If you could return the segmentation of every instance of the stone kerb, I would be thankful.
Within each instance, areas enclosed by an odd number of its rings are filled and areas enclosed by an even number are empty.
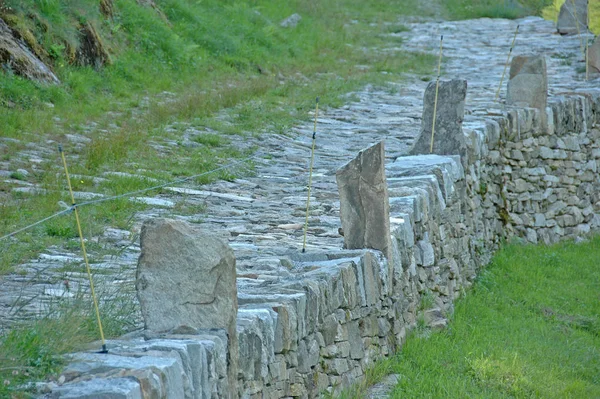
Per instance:
[[[564,35],[567,34],[572,34],[585,33],[588,29],[587,25],[588,15],[588,0],[566,0],[560,9],[557,24],[557,32]]]
[[[464,108],[467,89],[467,81],[455,79],[450,81],[440,81],[439,85],[437,102],[435,132],[433,146],[433,151],[431,151],[431,140],[433,125],[433,117],[435,105],[436,82],[429,82],[424,94],[422,120],[420,133],[410,151],[411,155],[427,154],[452,155],[461,155],[466,162],[466,145],[462,129],[462,125],[464,118]]]

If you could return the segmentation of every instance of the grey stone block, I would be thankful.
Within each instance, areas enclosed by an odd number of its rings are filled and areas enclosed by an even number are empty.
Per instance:
[[[547,105],[548,85],[545,57],[538,55],[519,55],[512,58],[507,91],[507,104],[522,107],[530,107],[545,111]]]
[[[464,107],[467,89],[467,81],[463,80],[439,81],[433,149],[431,152],[431,140],[433,125],[433,117],[435,102],[436,82],[430,82],[425,91],[421,128],[419,136],[410,152],[411,155],[426,154],[451,155],[459,155],[464,158],[467,152],[467,147],[462,128],[464,117]]]
[[[350,249],[359,249],[368,248],[380,250],[389,258],[391,253],[391,241],[389,231],[389,205],[385,172],[385,154],[384,143],[383,141],[360,152],[356,158],[338,170],[336,176],[340,198],[340,216],[344,233],[344,247]]]
[[[111,378],[109,379],[93,379],[86,381],[73,384],[67,384],[53,389],[52,393],[47,396],[51,399],[143,399],[140,384],[132,378]]]
[[[560,9],[557,21],[557,31],[561,34],[572,34],[585,33],[587,30],[588,6],[588,0],[566,0]]]

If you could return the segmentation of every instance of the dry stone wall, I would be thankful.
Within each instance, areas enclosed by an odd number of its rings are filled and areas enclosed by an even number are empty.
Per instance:
[[[313,398],[323,392],[345,388],[361,379],[373,362],[400,349],[409,331],[421,323],[437,329],[446,326],[446,315],[452,312],[455,299],[471,284],[479,268],[485,265],[501,240],[515,236],[531,241],[549,243],[598,229],[600,225],[600,130],[596,127],[600,117],[600,92],[591,90],[587,94],[571,95],[552,99],[544,115],[534,108],[510,108],[504,116],[488,116],[464,130],[468,151],[462,159],[459,155],[417,155],[398,158],[386,164],[392,249],[389,262],[381,251],[367,249],[289,254],[280,261],[290,272],[278,281],[238,292],[237,334],[239,359],[237,392],[230,392],[227,382],[230,339],[225,330],[185,330],[146,338],[131,337],[109,342],[109,354],[74,354],[63,376],[66,383],[47,395],[53,398],[84,398],[102,394],[107,398],[165,397],[170,398]],[[547,119],[547,128],[543,128],[542,119]]]

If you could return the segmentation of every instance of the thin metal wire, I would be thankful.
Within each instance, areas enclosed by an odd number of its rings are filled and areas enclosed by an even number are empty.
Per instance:
[[[441,67],[443,43],[443,35],[441,35],[440,44],[439,56],[438,65],[438,69],[435,94],[434,107],[431,138],[430,147],[430,153],[433,153],[433,149],[435,130],[436,122],[437,106],[438,100],[439,84],[441,72]]]
[[[518,35],[519,25],[517,25],[513,39],[511,45],[507,58],[501,78],[496,94],[494,101],[494,102],[498,101],[499,97],[499,95],[502,85],[506,72],[512,52],[513,50],[517,35]]]
[[[101,320],[97,298],[95,292],[92,275],[84,240],[78,209],[75,201],[70,178],[64,153],[62,146],[59,145],[59,151],[61,155],[63,165],[68,185],[68,187],[76,220],[81,247],[88,277],[94,306],[102,344],[102,352],[107,353],[106,343]]]
[[[317,124],[318,114],[319,96],[316,99],[315,113],[314,126],[312,140],[311,158],[310,163],[309,176],[308,189],[306,210],[306,214],[304,227],[303,238],[303,246],[302,253],[306,252],[306,247],[307,233],[309,213],[312,178],[314,159],[315,146],[316,142]]]
[[[73,208],[71,206],[70,208],[54,214],[38,221],[29,225],[19,229],[13,232],[0,237],[0,241],[14,236],[22,232],[26,231],[30,229],[46,222],[56,217],[72,212]]]
[[[115,200],[117,199],[129,197],[162,188],[175,184],[181,183],[211,174],[231,167],[248,161],[257,158],[262,155],[253,155],[255,156],[248,157],[236,162],[231,163],[215,169],[188,177],[178,179],[161,184],[127,193],[122,194],[109,197],[102,198],[95,200],[88,201],[78,204],[79,207],[84,206]]]
[[[217,172],[262,156],[261,154],[255,154],[255,155],[220,167],[212,170],[191,176],[170,181],[166,183],[114,196],[102,198],[95,200],[87,201],[77,204],[77,207],[81,208],[81,207],[133,196],[139,194],[176,184],[184,182],[211,174]],[[75,208],[72,206],[69,208],[59,212],[5,235],[0,237],[0,241],[7,239],[30,229],[59,216],[72,212]]]

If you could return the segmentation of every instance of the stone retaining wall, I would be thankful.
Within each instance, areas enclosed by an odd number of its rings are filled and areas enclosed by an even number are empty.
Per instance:
[[[401,157],[386,165],[390,210],[392,250],[390,263],[381,252],[370,250],[342,250],[325,253],[294,254],[282,259],[281,264],[289,270],[288,276],[238,293],[237,331],[239,346],[238,393],[227,392],[227,335],[223,330],[195,331],[189,335],[166,335],[150,339],[132,338],[109,342],[109,354],[76,353],[61,378],[62,386],[50,386],[52,398],[87,398],[102,393],[104,398],[219,398],[226,397],[265,398],[316,397],[322,391],[347,387],[361,378],[375,360],[399,350],[409,331],[420,325],[441,328],[446,325],[446,315],[452,312],[454,300],[470,286],[479,268],[486,264],[501,240],[516,236],[535,242],[549,243],[598,229],[600,222],[600,131],[594,127],[600,118],[600,92],[553,99],[547,109],[547,129],[542,128],[540,111],[533,109],[511,109],[503,116],[486,116],[463,127],[468,149],[466,157],[431,155]],[[238,287],[245,281],[238,278]]]

